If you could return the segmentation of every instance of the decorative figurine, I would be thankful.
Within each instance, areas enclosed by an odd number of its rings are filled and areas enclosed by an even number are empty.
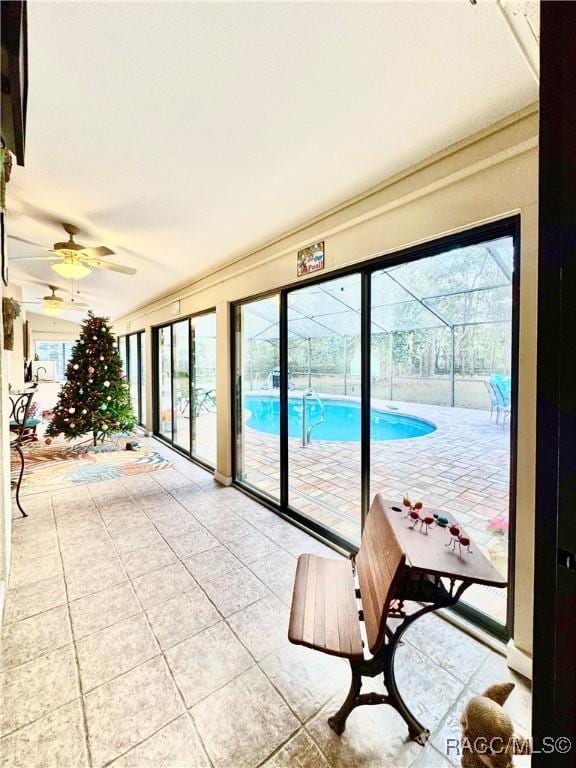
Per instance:
[[[444,529],[448,527],[449,523],[449,522],[448,518],[444,516],[438,515],[438,513],[434,513],[433,517],[434,517],[436,525],[439,527]]]
[[[461,768],[511,768],[513,764],[513,754],[530,754],[529,743],[524,738],[514,734],[514,726],[512,720],[502,707],[514,688],[514,683],[503,683],[490,686],[484,693],[469,700],[460,718],[462,728],[461,745]]]
[[[431,516],[421,516],[418,511],[415,509],[410,511],[410,518],[414,521],[410,527],[414,529],[419,521],[420,525],[419,531],[428,534],[429,527],[434,523],[434,518]]]
[[[405,515],[405,519],[411,519],[412,523],[409,528],[414,529],[419,522],[420,524],[419,532],[428,534],[429,527],[435,523],[434,517],[430,516],[421,516],[420,512],[423,508],[423,504],[420,500],[412,504],[412,503],[405,493],[402,503],[407,509],[407,514]]]
[[[467,553],[472,554],[470,547],[470,539],[462,533],[458,525],[453,524],[448,528],[451,535],[451,539],[445,546],[455,552],[456,550],[456,545],[458,545],[460,557],[462,555],[462,547],[466,548]]]

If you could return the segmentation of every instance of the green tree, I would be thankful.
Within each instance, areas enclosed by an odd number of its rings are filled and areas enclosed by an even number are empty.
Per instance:
[[[66,373],[67,381],[62,385],[52,419],[47,429],[47,434],[54,437],[62,433],[66,439],[73,439],[91,433],[94,445],[111,433],[131,431],[137,423],[130,404],[129,388],[122,371],[122,362],[107,318],[94,316],[90,311],[87,319],[83,321],[80,337],[73,349]]]

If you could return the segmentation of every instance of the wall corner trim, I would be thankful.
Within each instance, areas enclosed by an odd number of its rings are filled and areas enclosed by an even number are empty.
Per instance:
[[[524,651],[516,646],[513,639],[510,639],[507,644],[506,649],[507,666],[532,681],[532,657]]]

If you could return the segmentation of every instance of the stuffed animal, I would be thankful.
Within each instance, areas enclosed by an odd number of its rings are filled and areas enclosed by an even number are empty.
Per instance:
[[[502,707],[515,686],[512,682],[492,685],[480,696],[473,697],[464,708],[460,721],[462,727],[461,748],[461,768],[510,768],[513,764],[513,754],[528,754],[528,744],[526,740],[514,734],[514,728],[512,720]]]

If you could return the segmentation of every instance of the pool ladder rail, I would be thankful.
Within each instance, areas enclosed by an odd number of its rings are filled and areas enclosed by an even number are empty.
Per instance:
[[[314,429],[324,422],[324,418],[325,414],[324,410],[324,406],[318,394],[312,387],[305,389],[302,396],[302,447],[305,447],[311,443],[311,434]],[[319,405],[321,415],[319,420],[308,427],[307,424],[307,399],[311,398],[314,398]]]

